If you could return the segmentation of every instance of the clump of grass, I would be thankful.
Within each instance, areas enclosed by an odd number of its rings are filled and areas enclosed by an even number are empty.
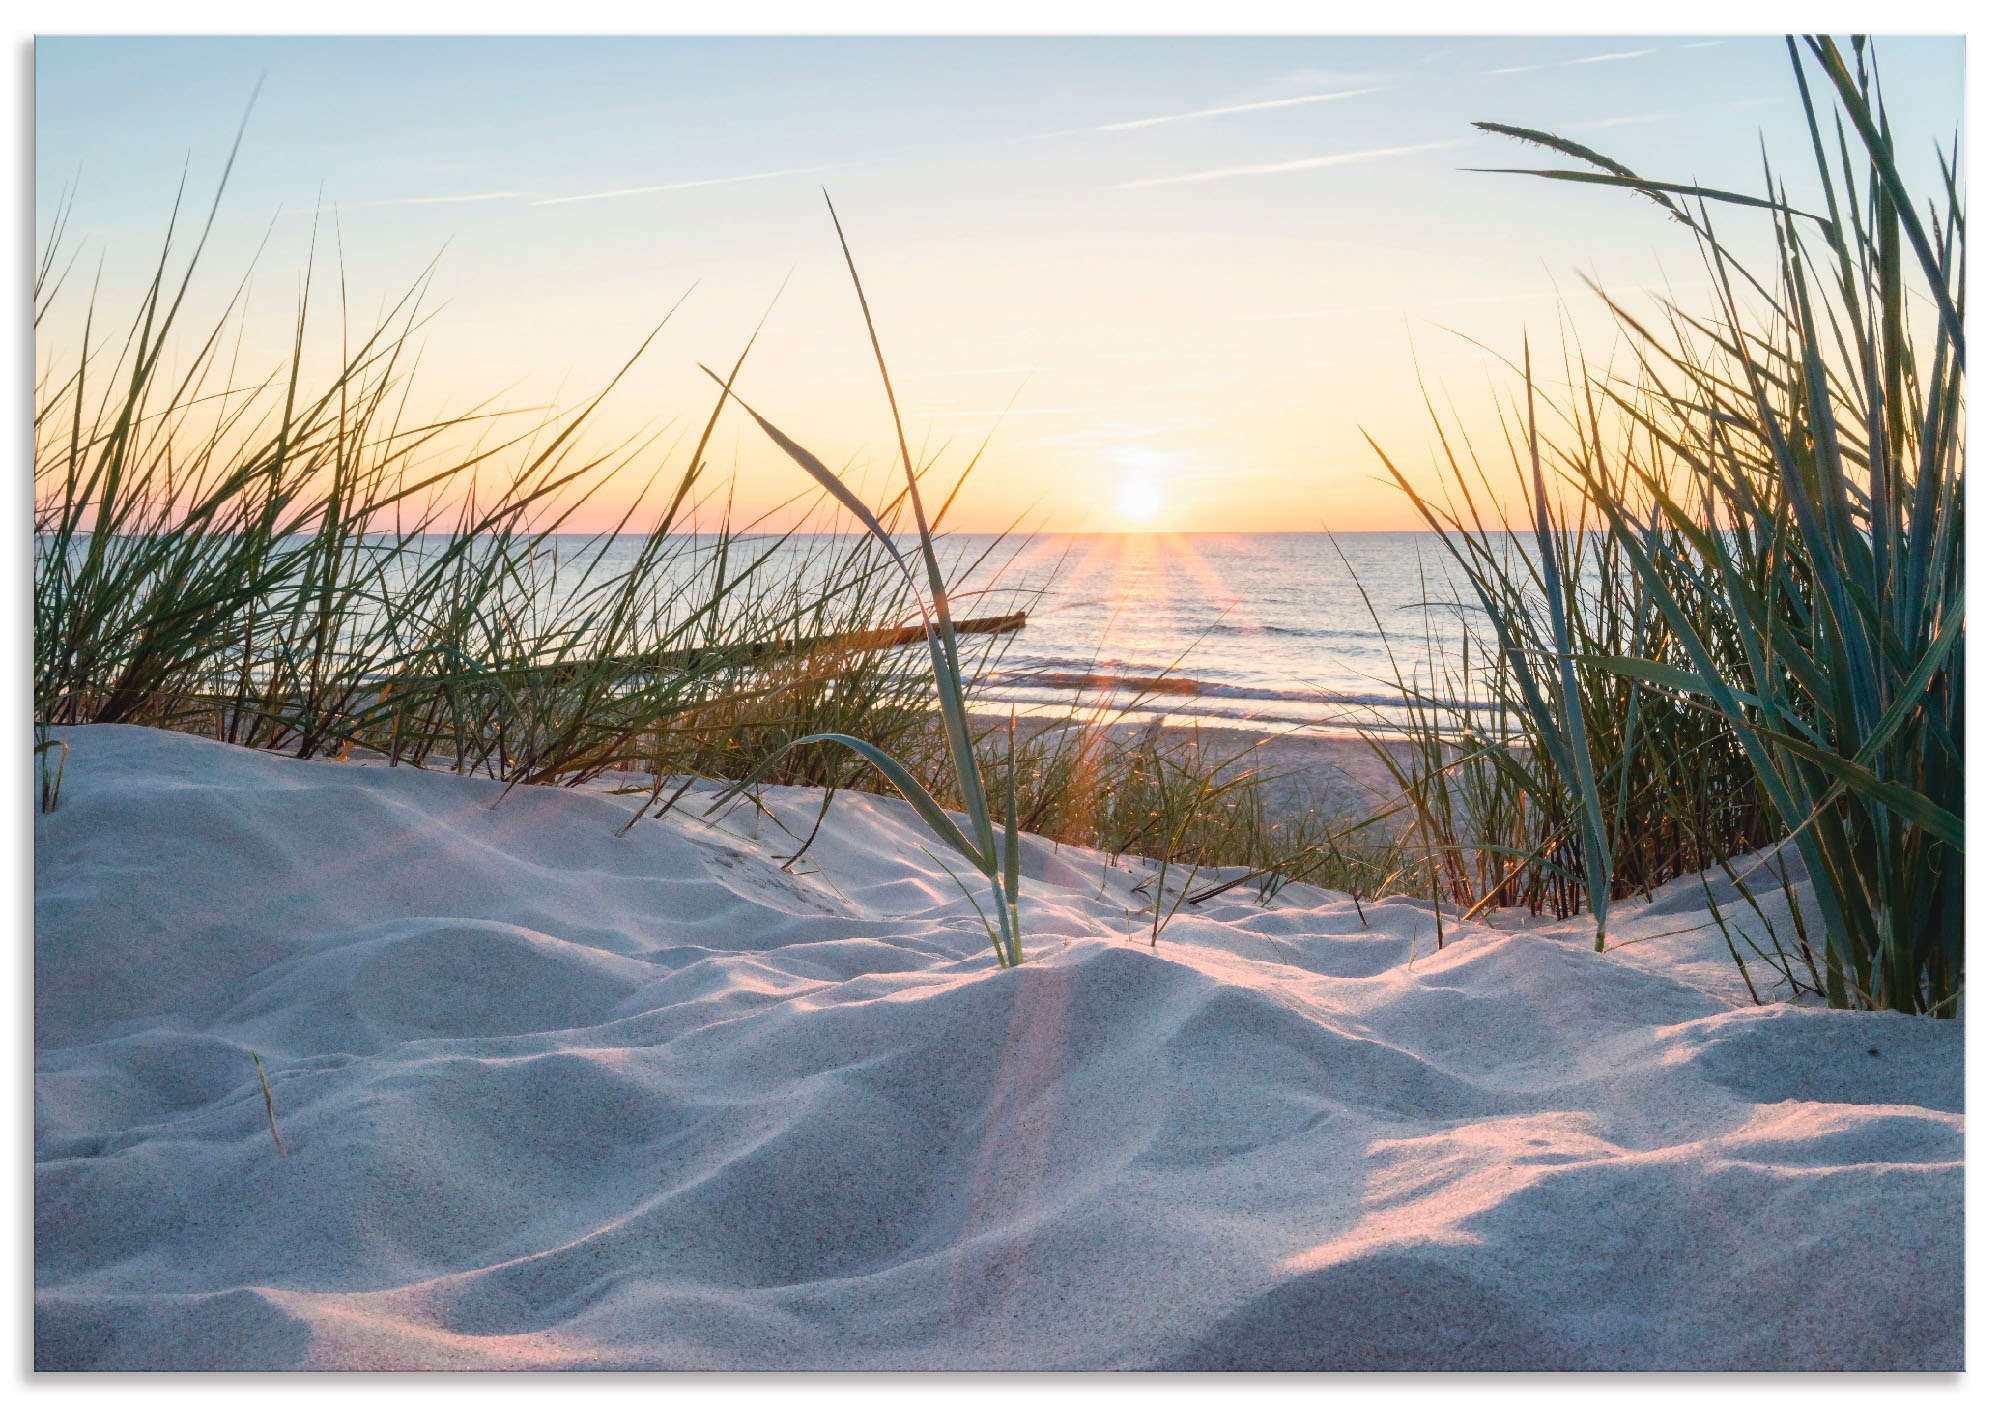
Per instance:
[[[652,764],[661,779],[672,773],[739,780],[769,758],[760,780],[789,786],[870,788],[887,785],[865,762],[841,748],[785,747],[793,738],[837,732],[864,737],[881,750],[906,759],[933,793],[952,784],[949,741],[939,724],[921,625],[886,631],[856,628],[857,620],[903,619],[908,607],[907,585],[873,549],[878,545],[871,536],[826,533],[789,557],[783,597],[798,594],[793,643],[746,670],[742,686],[722,691],[681,717],[661,742]],[[1005,643],[1004,618],[970,623],[985,632],[969,647],[968,670],[977,673]],[[906,494],[873,510],[892,536],[898,535]],[[977,562],[958,565],[949,586],[955,596]],[[844,583],[835,595],[801,581]],[[916,640],[884,645],[915,630]]]
[[[393,765],[442,766],[522,784],[579,784],[612,769],[686,770],[712,756],[702,718],[729,711],[771,719],[771,698],[819,691],[854,715],[918,677],[904,651],[862,650],[800,664],[787,641],[866,637],[895,622],[883,580],[837,542],[822,552],[788,534],[731,528],[697,537],[693,512],[710,499],[706,447],[727,399],[720,395],[685,462],[652,470],[672,492],[642,527],[639,494],[611,529],[577,539],[563,529],[616,476],[645,469],[649,438],[586,452],[581,446],[609,387],[578,409],[500,432],[506,418],[479,413],[413,424],[408,342],[422,320],[420,283],[371,330],[350,341],[343,306],[341,356],[321,382],[309,375],[310,276],[298,305],[290,361],[265,379],[240,380],[231,350],[243,292],[192,338],[193,356],[169,365],[223,187],[191,252],[178,266],[173,226],[123,338],[101,340],[95,297],[81,319],[81,346],[43,355],[35,394],[35,706],[42,724],[131,723],[177,728],[303,757],[379,752]],[[59,217],[36,274],[37,327],[61,290]]]
[[[1498,467],[1482,461],[1461,424],[1454,439],[1433,410],[1448,472],[1433,493],[1423,494],[1385,457],[1384,462],[1432,527],[1457,569],[1457,581],[1425,599],[1429,652],[1423,670],[1398,671],[1391,684],[1402,698],[1399,745],[1377,749],[1411,799],[1413,822],[1431,859],[1430,894],[1464,914],[1516,906],[1560,917],[1591,913],[1601,951],[1608,904],[1774,839],[1774,821],[1728,728],[1703,710],[1613,673],[1578,666],[1581,659],[1637,651],[1677,660],[1682,657],[1662,613],[1662,601],[1631,561],[1634,552],[1669,560],[1687,548],[1671,527],[1650,521],[1636,543],[1610,532],[1589,504],[1571,505],[1548,491],[1548,459],[1565,473],[1603,448],[1606,437],[1588,402],[1556,406],[1522,363],[1527,404],[1512,423],[1514,457]],[[1564,439],[1552,445],[1532,409],[1537,400],[1557,408]],[[1518,531],[1506,514],[1510,496],[1531,504],[1531,523]]]
[[[1022,829],[1114,858],[1133,857],[1182,869],[1178,896],[1170,905],[1158,883],[1141,886],[1157,932],[1181,906],[1195,907],[1227,892],[1246,889],[1268,904],[1290,883],[1306,883],[1369,898],[1397,883],[1403,867],[1402,847],[1387,828],[1388,813],[1358,816],[1339,809],[1328,812],[1297,798],[1278,804],[1275,788],[1283,777],[1268,775],[1260,763],[1260,742],[1237,748],[1210,746],[1198,726],[1170,735],[1160,723],[1134,726],[1130,707],[1103,718],[1080,711],[1037,728],[1019,752],[1015,773]],[[997,795],[1002,776],[997,766],[988,771],[988,791]],[[1224,879],[1213,871],[1242,870]]]
[[[1650,319],[1611,300],[1637,368],[1625,376],[1577,371],[1556,471],[1582,504],[1567,521],[1553,506],[1533,406],[1548,399],[1522,364],[1526,406],[1513,443],[1529,462],[1523,493],[1535,505],[1531,547],[1503,532],[1501,549],[1459,510],[1473,495],[1455,460],[1445,493],[1429,497],[1396,475],[1465,568],[1496,641],[1481,673],[1522,728],[1517,740],[1467,729],[1455,770],[1515,772],[1524,820],[1485,828],[1475,838],[1503,863],[1551,867],[1596,912],[1631,884],[1706,865],[1770,839],[1790,839],[1827,928],[1820,953],[1800,952],[1831,1005],[1957,1015],[1964,965],[1964,560],[1963,556],[1964,216],[1956,158],[1936,153],[1941,197],[1920,215],[1899,165],[1867,42],[1804,41],[1835,118],[1826,128],[1798,44],[1788,41],[1824,212],[1809,213],[1774,179],[1758,195],[1652,180],[1578,143],[1527,128],[1482,126],[1585,162],[1591,169],[1530,173],[1636,191],[1656,202],[1695,237],[1712,279],[1712,309],[1662,300]],[[1770,222],[1778,272],[1760,281],[1716,231],[1714,205],[1760,210]],[[1649,858],[1637,873],[1620,865],[1637,836]]]

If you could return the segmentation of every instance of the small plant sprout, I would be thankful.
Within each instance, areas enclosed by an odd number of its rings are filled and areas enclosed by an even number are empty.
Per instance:
[[[267,1123],[275,1146],[280,1157],[289,1155],[276,1127],[272,1096],[260,1059],[253,1050],[252,1057],[259,1081],[267,1116]]]
[[[69,749],[66,739],[49,737],[46,724],[37,724],[35,748],[39,769],[39,808],[41,814],[50,814],[56,810],[59,803],[63,775]],[[52,753],[55,758],[52,769],[50,759]]]

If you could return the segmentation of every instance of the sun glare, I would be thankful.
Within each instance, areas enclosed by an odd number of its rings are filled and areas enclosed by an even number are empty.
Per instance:
[[[1118,499],[1116,509],[1119,517],[1130,525],[1139,526],[1150,524],[1158,517],[1163,506],[1163,497],[1159,482],[1154,477],[1134,475],[1125,480]]]

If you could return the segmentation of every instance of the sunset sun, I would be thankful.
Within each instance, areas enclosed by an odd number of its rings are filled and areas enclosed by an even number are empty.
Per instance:
[[[1163,493],[1158,479],[1150,475],[1133,475],[1125,480],[1117,500],[1116,511],[1119,518],[1129,526],[1148,526],[1157,519],[1164,505]]]

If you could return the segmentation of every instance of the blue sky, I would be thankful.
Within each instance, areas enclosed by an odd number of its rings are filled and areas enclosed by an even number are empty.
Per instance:
[[[35,48],[37,234],[62,190],[74,184],[73,241],[102,272],[101,301],[128,299],[154,254],[182,170],[205,201],[254,87],[263,81],[211,251],[205,292],[224,298],[261,243],[248,348],[275,356],[287,330],[318,207],[323,262],[336,206],[350,308],[372,311],[441,257],[431,290],[441,310],[425,330],[424,392],[442,406],[503,393],[525,405],[574,401],[613,372],[671,305],[689,295],[633,380],[604,409],[608,429],[673,426],[706,412],[698,362],[731,358],[782,283],[786,286],[743,383],[753,403],[830,461],[881,467],[890,430],[819,190],[840,206],[909,412],[919,431],[970,449],[1012,397],[1015,407],[967,497],[965,526],[995,526],[1022,511],[1058,527],[1117,527],[1118,503],[1159,502],[1161,526],[1240,528],[1406,526],[1358,431],[1428,464],[1417,372],[1476,406],[1495,365],[1464,337],[1517,347],[1525,330],[1557,360],[1556,294],[1566,295],[1593,353],[1611,345],[1575,270],[1622,289],[1700,284],[1691,246],[1634,197],[1463,169],[1552,163],[1469,125],[1480,118],[1558,130],[1650,174],[1755,188],[1762,136],[1777,171],[1803,180],[1806,149],[1784,46],[1777,38],[729,39],[40,39]],[[1905,38],[1881,44],[1890,108],[1906,151],[1956,131],[1963,111],[1963,43]],[[748,507],[778,501],[797,475],[733,422],[723,449]],[[46,324],[39,355],[74,335],[76,307]]]

